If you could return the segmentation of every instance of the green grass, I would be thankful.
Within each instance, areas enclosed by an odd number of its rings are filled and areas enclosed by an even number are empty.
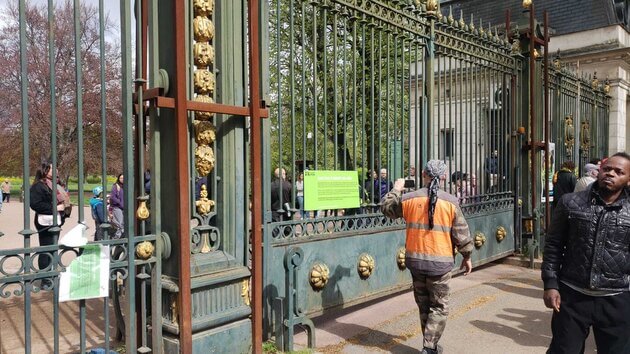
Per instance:
[[[311,354],[314,352],[310,349],[305,349],[296,351],[284,352],[280,351],[276,346],[274,342],[270,341],[268,341],[263,343],[262,347],[263,351],[263,353],[270,354],[278,354],[282,353],[291,354]]]
[[[0,176],[0,184],[6,180],[4,179],[9,179],[11,186],[11,201],[19,200],[23,179],[20,177],[10,177]],[[74,205],[78,205],[78,194],[79,186],[75,179],[71,178],[68,187],[71,201]],[[102,186],[102,183],[84,183],[83,187],[85,202],[86,206],[89,200],[92,196],[92,190],[97,186]],[[107,191],[109,191],[116,180],[116,176],[107,176]],[[29,186],[32,182],[34,177],[30,177]]]

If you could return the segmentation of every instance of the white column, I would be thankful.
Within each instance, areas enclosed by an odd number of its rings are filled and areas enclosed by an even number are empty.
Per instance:
[[[608,154],[609,156],[617,152],[626,150],[628,136],[626,133],[628,115],[627,106],[628,86],[620,82],[616,82],[611,85],[611,89],[610,93],[612,97],[610,101],[609,126],[609,139]]]

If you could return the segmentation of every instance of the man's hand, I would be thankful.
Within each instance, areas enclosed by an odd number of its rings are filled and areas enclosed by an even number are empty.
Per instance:
[[[560,310],[561,298],[559,291],[556,289],[548,289],[544,291],[543,299],[545,305],[547,308],[551,308],[555,310],[553,311],[559,312]]]
[[[472,262],[470,257],[466,258],[464,258],[461,263],[460,270],[465,269],[464,275],[467,275],[471,273],[472,269]]]
[[[394,190],[401,192],[404,190],[405,179],[404,178],[400,178],[396,180],[394,184],[393,189]]]

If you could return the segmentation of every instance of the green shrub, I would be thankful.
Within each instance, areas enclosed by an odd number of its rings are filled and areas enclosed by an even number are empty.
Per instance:
[[[97,175],[91,175],[93,176],[89,176],[86,178],[86,182],[90,184],[97,184],[101,183],[101,177]]]

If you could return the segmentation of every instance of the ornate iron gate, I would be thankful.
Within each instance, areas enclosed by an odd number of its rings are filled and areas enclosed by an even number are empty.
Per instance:
[[[510,42],[495,30],[449,13],[441,14],[436,1],[421,2],[336,0],[314,2],[291,0],[271,0],[269,4],[269,87],[270,119],[266,124],[265,196],[265,332],[268,337],[274,334],[280,347],[291,349],[293,328],[297,323],[310,327],[308,316],[347,306],[409,288],[410,281],[404,265],[404,222],[385,218],[379,211],[380,189],[391,189],[389,181],[402,177],[417,179],[424,163],[431,158],[445,159],[449,167],[448,179],[442,187],[459,197],[475,239],[474,263],[478,265],[512,253],[515,245],[515,203],[518,193],[514,169],[517,158],[516,117],[519,113],[520,61],[512,56]],[[294,201],[300,199],[294,182],[306,169],[357,171],[361,208],[346,210],[303,211]],[[272,207],[270,195],[282,195],[281,183],[271,184],[272,175],[280,176],[283,169],[293,185],[289,211]]]
[[[156,143],[153,132],[146,134],[144,112],[133,107],[132,91],[141,85],[145,76],[142,45],[135,45],[136,71],[132,70],[132,13],[141,14],[141,1],[134,9],[125,0],[109,11],[120,11],[120,23],[112,24],[108,18],[103,0],[96,5],[83,4],[79,1],[60,3],[49,0],[47,5],[28,3],[22,0],[12,8],[19,15],[8,25],[18,37],[20,65],[14,75],[21,99],[21,120],[13,122],[20,135],[23,164],[23,226],[19,234],[1,234],[6,245],[19,236],[24,241],[0,250],[0,295],[3,307],[13,326],[3,326],[2,352],[81,352],[98,347],[110,350],[124,345],[127,352],[161,352],[161,258],[167,236],[161,234],[159,201],[149,197],[159,191],[160,171],[154,155]],[[124,174],[124,234],[118,238],[106,211],[102,240],[93,241],[94,226],[84,232],[90,241],[87,246],[59,244],[73,223],[89,225],[92,219],[86,195],[85,184],[88,173],[103,190],[102,197],[112,188],[108,175]],[[60,303],[60,276],[93,244],[109,249],[108,275],[109,297]],[[76,194],[70,194],[75,211],[64,221],[60,215],[53,213],[51,226],[34,228],[34,223],[46,225],[41,217],[31,215],[31,179],[41,160],[43,172],[52,171],[52,192],[52,206],[64,198],[63,184],[76,186]],[[145,190],[145,167],[151,166],[154,177],[150,189]],[[120,29],[118,38],[107,34],[112,25]],[[136,33],[140,39],[142,22],[138,19]],[[150,218],[145,204],[148,200],[152,205]],[[16,219],[2,224],[1,228],[10,227]],[[74,47],[59,46],[69,41]],[[73,169],[58,172],[58,167]],[[42,126],[49,132],[42,135]],[[113,155],[123,160],[112,160]]]

